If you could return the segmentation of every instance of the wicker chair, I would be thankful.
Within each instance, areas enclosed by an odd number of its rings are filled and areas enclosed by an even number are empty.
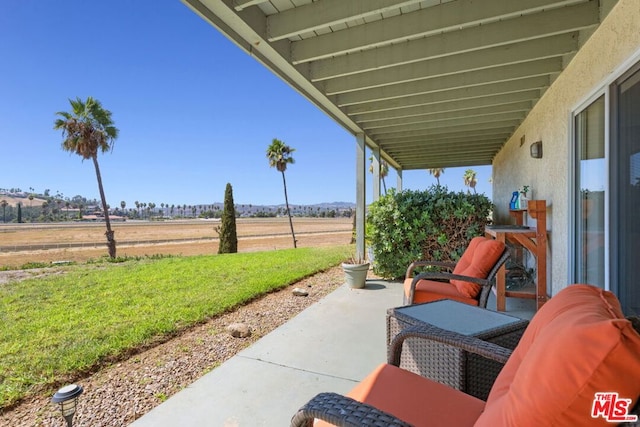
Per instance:
[[[404,284],[405,290],[403,300],[404,305],[432,301],[440,299],[450,299],[485,308],[491,289],[495,282],[496,275],[509,258],[509,251],[502,242],[483,237],[475,237],[470,243],[458,263],[424,260],[416,261],[409,265],[406,274]],[[426,266],[437,267],[441,271],[431,271],[413,275],[416,268]]]
[[[291,427],[312,427],[314,419],[325,421],[337,426],[380,426],[405,427],[411,425],[373,406],[336,393],[320,393],[303,406],[294,416],[291,423]],[[445,330],[431,325],[422,324],[411,327],[399,333],[393,340],[389,348],[388,365],[399,367],[404,343],[408,339],[425,339],[456,347],[504,365],[511,354],[512,350],[472,337]],[[397,367],[399,372],[404,371]]]
[[[512,351],[494,344],[427,325],[417,325],[400,333],[393,341],[387,364],[381,365],[351,391],[348,397],[333,393],[322,393],[313,398],[293,416],[291,427],[324,426],[328,424],[339,426],[481,426],[514,425],[525,427],[545,425],[570,426],[593,426],[612,425],[606,417],[613,414],[614,402],[609,402],[611,411],[604,410],[605,400],[599,400],[603,406],[597,409],[594,400],[601,391],[617,393],[627,408],[634,404],[628,415],[638,415],[640,396],[640,325],[637,319],[624,319],[617,299],[609,292],[587,285],[571,285],[547,302],[533,318],[516,349]],[[403,343],[408,337],[438,341],[504,364],[486,402],[444,385],[404,370],[398,367]],[[620,425],[633,426],[639,423],[622,416]]]

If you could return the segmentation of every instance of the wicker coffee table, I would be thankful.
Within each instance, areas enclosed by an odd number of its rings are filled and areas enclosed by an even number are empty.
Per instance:
[[[409,327],[420,324],[426,324],[464,335],[472,336],[510,349],[514,349],[528,324],[527,320],[449,300],[438,301],[389,309],[387,313],[387,347],[396,334]],[[404,344],[400,366],[405,369],[458,389],[485,401],[492,385],[503,365],[452,346],[423,339],[408,339]]]

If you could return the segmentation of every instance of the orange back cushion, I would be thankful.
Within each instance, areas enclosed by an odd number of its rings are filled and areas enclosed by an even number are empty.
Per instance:
[[[502,254],[505,248],[504,243],[496,240],[483,237],[475,237],[471,241],[468,247],[456,265],[452,273],[477,278],[486,278],[489,274],[491,270]],[[457,288],[459,293],[470,298],[476,298],[481,290],[481,286],[475,283],[459,280],[451,280],[450,282]]]
[[[479,427],[506,426],[582,426],[611,425],[602,418],[591,418],[591,412],[596,392],[617,392],[621,398],[632,399],[634,404],[640,394],[640,336],[623,316],[619,303],[612,293],[589,285],[571,285],[549,300],[533,318],[517,347],[496,380],[488,398],[485,411],[475,425]]]

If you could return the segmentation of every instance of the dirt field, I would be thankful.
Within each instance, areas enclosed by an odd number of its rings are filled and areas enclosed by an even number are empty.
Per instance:
[[[107,255],[104,233],[105,229],[104,223],[84,223],[80,224],[16,224],[0,225],[0,266],[18,266],[28,262],[74,261],[80,262]],[[213,228],[220,223],[207,220],[144,222],[132,221],[112,224],[118,246],[118,256],[137,256],[159,254],[192,255],[217,253],[218,246],[217,235]],[[284,218],[267,218],[263,219],[237,219],[238,249],[242,252],[291,248],[292,244],[288,220]],[[294,228],[299,247],[348,244],[351,239],[352,221],[347,218],[326,219],[306,218],[293,218]],[[43,250],[38,248],[58,245],[63,244],[71,247]]]

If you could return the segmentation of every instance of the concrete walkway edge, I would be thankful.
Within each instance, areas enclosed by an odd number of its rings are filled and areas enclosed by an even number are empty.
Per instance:
[[[345,285],[328,295],[175,395],[133,423],[132,427],[195,426],[287,426],[296,410],[316,394],[325,391],[346,393],[378,364],[386,361],[386,309],[402,305],[402,283],[369,280],[365,289],[351,289]]]

